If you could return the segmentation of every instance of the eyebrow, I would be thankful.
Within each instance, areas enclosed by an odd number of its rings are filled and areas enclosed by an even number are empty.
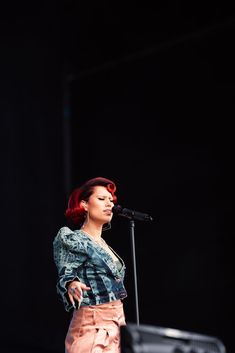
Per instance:
[[[98,194],[95,196],[99,197],[103,197],[106,198],[107,197],[111,199],[113,199],[113,197],[108,195],[104,196],[106,195],[102,195]]]

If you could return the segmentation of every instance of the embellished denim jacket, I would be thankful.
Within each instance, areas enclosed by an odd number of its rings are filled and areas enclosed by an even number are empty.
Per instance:
[[[101,304],[119,299],[123,299],[128,295],[124,286],[125,265],[122,259],[116,254],[123,266],[119,271],[114,261],[109,253],[92,240],[81,230],[72,230],[65,226],[59,230],[53,242],[53,249],[54,259],[58,272],[57,292],[60,296],[64,304],[66,311],[70,311],[73,307],[68,297],[67,288],[68,281],[79,280],[92,289],[84,291],[81,306]]]

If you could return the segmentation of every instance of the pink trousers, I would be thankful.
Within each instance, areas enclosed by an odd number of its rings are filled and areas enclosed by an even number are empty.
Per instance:
[[[119,300],[108,303],[91,306],[81,306],[78,310],[74,310],[65,341],[65,353],[121,353],[120,340],[120,326],[126,325],[123,307],[123,303]]]

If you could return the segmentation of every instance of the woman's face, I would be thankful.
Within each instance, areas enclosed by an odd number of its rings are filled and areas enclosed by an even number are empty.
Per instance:
[[[96,186],[93,188],[93,192],[89,199],[86,203],[86,209],[89,215],[89,220],[91,220],[103,224],[107,223],[111,221],[113,215],[112,213],[112,209],[114,205],[113,201],[113,197],[111,193],[103,186]]]

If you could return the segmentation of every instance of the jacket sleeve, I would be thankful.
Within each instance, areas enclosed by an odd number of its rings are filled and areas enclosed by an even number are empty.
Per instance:
[[[59,278],[56,286],[57,292],[61,297],[65,307],[65,311],[70,311],[72,307],[68,297],[67,284],[74,280],[79,280],[78,273],[79,267],[81,267],[87,257],[87,254],[82,243],[79,240],[78,235],[67,227],[62,227],[57,234],[53,242],[53,249],[54,261],[56,265],[58,273]]]

